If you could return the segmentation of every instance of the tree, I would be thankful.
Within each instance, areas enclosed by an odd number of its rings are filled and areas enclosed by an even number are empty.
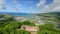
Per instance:
[[[17,29],[16,34],[31,34],[29,32],[22,30],[18,30]]]
[[[60,34],[60,31],[59,30],[55,28],[54,24],[52,24],[48,23],[50,24],[40,25],[39,26],[39,30],[38,34]]]
[[[27,20],[28,21],[23,21],[22,24],[25,25],[35,26],[35,23],[33,23]]]

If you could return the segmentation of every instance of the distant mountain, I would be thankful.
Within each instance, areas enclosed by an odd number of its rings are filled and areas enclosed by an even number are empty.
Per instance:
[[[59,15],[60,17],[60,12],[51,12],[48,14],[52,14]]]
[[[47,14],[52,14],[60,16],[60,12],[48,12],[50,13],[45,13],[35,14],[39,16]]]

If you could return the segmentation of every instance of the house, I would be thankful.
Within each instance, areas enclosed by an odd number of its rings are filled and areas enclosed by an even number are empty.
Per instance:
[[[39,30],[40,29],[36,26],[34,26],[22,25],[21,28],[23,30],[30,32],[30,34],[37,34],[37,33]]]

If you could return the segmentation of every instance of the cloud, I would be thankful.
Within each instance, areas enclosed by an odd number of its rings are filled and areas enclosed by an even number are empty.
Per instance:
[[[47,12],[58,12],[59,11],[60,12],[60,0],[55,0],[50,4],[49,5],[45,5],[46,2],[46,0],[40,0],[40,2],[39,3],[37,3],[37,8],[39,8],[39,9],[37,9],[39,12],[46,12],[47,11]],[[42,6],[41,5],[42,5]],[[42,8],[41,7],[42,7]]]
[[[0,0],[0,5],[4,4],[4,0]]]
[[[29,7],[29,10],[32,11],[34,9],[31,7]]]
[[[38,4],[37,2],[37,7],[39,7],[45,4],[46,0],[40,0]]]
[[[10,10],[14,11],[12,10],[17,11],[19,10],[17,2],[17,0],[11,0],[13,1],[10,0],[8,1],[11,1],[12,4],[8,3],[7,2],[6,0],[0,0],[0,10],[3,10],[1,11],[5,10],[6,11]],[[14,7],[12,7],[13,4]],[[7,5],[9,4],[9,6]],[[5,4],[6,3],[8,4]],[[8,6],[8,7],[7,8],[7,6]]]
[[[0,9],[6,9],[5,6],[5,0],[0,0]]]
[[[37,10],[39,13],[47,11],[51,8],[49,8],[50,6],[49,5],[45,5],[46,1],[47,0],[40,0],[39,3],[35,4],[37,5]]]
[[[34,1],[30,0],[26,0],[28,1],[24,1],[20,4],[24,5],[28,5],[27,4],[31,5],[34,4]]]
[[[53,10],[51,11],[60,11],[59,8],[60,10],[60,0],[54,0],[54,2],[50,5],[53,6]]]
[[[21,9],[18,7],[12,7],[11,9],[14,11],[19,11]]]
[[[53,5],[56,6],[58,5],[59,7],[60,3],[60,0],[54,0]]]
[[[13,0],[13,4],[17,4],[17,0]]]
[[[56,7],[52,10],[56,11],[60,11],[60,6]]]

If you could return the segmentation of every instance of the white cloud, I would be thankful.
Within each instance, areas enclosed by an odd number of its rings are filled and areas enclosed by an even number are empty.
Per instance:
[[[59,11],[60,13],[60,0],[54,0],[53,3],[49,4],[50,5],[45,5],[46,0],[42,1],[43,2],[40,1],[37,5],[37,6],[39,9],[37,10],[40,12],[46,12],[44,11],[51,12],[55,12]],[[42,7],[39,5],[42,5],[43,9],[39,8]],[[40,7],[38,7],[38,6],[39,6]]]
[[[10,6],[8,7],[6,6],[8,5],[4,4],[8,2],[5,0],[0,0],[0,10],[3,10],[1,11],[5,10],[4,11],[8,10],[6,11],[10,10],[14,11],[12,10],[16,11],[20,10],[19,9],[17,5],[18,5],[17,2],[17,0],[12,0],[11,2],[14,6],[15,7]]]
[[[37,10],[39,13],[47,11],[51,8],[49,8],[50,6],[49,5],[45,5],[46,1],[47,0],[40,0],[39,3],[35,4],[37,5]]]
[[[10,8],[14,11],[19,11],[21,9],[18,7],[17,7]]]
[[[60,10],[60,0],[54,0],[53,4],[50,6],[53,6],[53,10],[51,11],[60,11],[59,8]]]
[[[0,9],[5,9],[5,0],[0,0]]]
[[[4,7],[0,5],[0,9]]]
[[[17,0],[13,0],[13,4],[17,4]]]
[[[60,4],[60,0],[54,0],[53,5],[55,6],[59,6]]]
[[[37,2],[37,7],[41,7],[40,6],[45,4],[46,0],[40,0],[38,4]]]
[[[45,5],[45,7],[44,8],[48,10],[50,9],[50,6],[49,5]]]
[[[0,0],[0,4],[4,4],[4,0]]]
[[[32,7],[29,7],[29,10],[32,11],[33,10]]]
[[[59,11],[60,13],[60,6],[56,7],[53,7],[55,8],[51,11]]]

